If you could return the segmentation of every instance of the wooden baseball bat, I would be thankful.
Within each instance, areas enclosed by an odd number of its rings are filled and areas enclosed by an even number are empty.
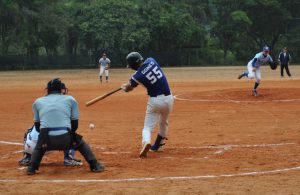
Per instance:
[[[87,107],[99,101],[104,99],[109,96],[121,90],[122,88],[120,87],[107,93],[101,96],[99,96],[87,102],[86,101],[86,105]]]

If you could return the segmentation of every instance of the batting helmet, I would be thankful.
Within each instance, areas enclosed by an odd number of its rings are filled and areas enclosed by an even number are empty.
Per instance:
[[[66,89],[65,84],[61,82],[62,81],[58,78],[57,78],[50,80],[47,85],[47,89],[46,87],[48,94],[55,93],[61,93],[62,89]]]
[[[137,52],[132,52],[128,54],[126,58],[126,59],[128,66],[134,70],[137,70],[139,68],[140,64],[140,62],[144,61],[143,60],[143,57]]]

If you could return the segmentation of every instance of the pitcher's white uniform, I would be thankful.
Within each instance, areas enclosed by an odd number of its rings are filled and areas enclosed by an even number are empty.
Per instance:
[[[271,56],[269,55],[270,49],[269,47],[265,46],[263,49],[263,51],[256,54],[253,59],[252,59],[248,62],[247,67],[248,71],[244,72],[238,76],[238,79],[240,79],[243,77],[249,77],[247,78],[252,79],[255,77],[256,79],[252,92],[253,97],[254,96],[258,96],[257,89],[260,83],[261,79],[261,71],[260,66],[269,62],[273,62],[273,60]]]
[[[267,64],[265,63],[271,62],[273,61],[271,56],[269,54],[266,56],[264,56],[263,52],[259,52],[261,53],[257,53],[253,59],[249,61],[247,65],[248,73],[246,76],[250,79],[256,78],[256,82],[258,82],[258,84],[261,80],[261,73],[260,66],[263,64]],[[253,68],[254,66],[256,69],[256,71],[254,73]]]

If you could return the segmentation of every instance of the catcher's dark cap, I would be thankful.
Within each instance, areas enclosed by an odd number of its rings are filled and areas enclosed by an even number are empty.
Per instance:
[[[60,78],[56,78],[51,80],[47,83],[47,88],[46,88],[48,91],[48,93],[55,92],[61,92],[61,89],[65,89],[66,88],[64,83],[61,82]]]

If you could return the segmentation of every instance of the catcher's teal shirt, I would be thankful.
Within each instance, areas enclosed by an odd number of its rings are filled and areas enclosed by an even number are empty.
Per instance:
[[[33,104],[32,108],[34,115],[34,122],[40,122],[40,128],[55,128],[55,131],[50,131],[48,135],[60,135],[68,132],[67,131],[66,128],[71,129],[71,120],[78,120],[79,116],[79,112],[78,105],[75,99],[71,96],[57,93],[58,94],[50,94],[46,96],[38,98]]]

